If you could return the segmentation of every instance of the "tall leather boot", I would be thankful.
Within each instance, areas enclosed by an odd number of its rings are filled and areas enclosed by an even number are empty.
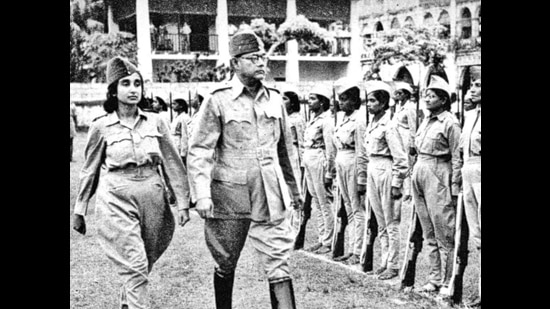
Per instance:
[[[234,279],[234,272],[223,276],[218,273],[219,272],[214,272],[214,280],[215,300],[217,309],[232,309],[232,294]]]
[[[293,287],[291,278],[280,278],[282,279],[271,280],[269,281],[271,304],[273,309],[296,309]]]

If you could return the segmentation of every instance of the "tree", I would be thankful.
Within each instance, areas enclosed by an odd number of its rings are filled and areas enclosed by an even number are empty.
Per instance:
[[[406,65],[414,63],[421,63],[425,66],[432,66],[435,72],[443,70],[443,63],[450,48],[450,39],[444,39],[442,35],[446,28],[440,25],[425,27],[416,27],[408,26],[398,29],[392,29],[383,33],[380,38],[374,40],[374,60],[369,71],[364,76],[364,80],[375,79],[377,74],[380,70],[380,66],[384,63],[392,64],[400,62]]]

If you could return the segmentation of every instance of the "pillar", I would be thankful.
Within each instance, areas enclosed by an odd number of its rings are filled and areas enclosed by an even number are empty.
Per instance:
[[[287,53],[286,58],[287,58],[286,62],[285,77],[286,81],[292,83],[298,83],[300,79],[299,76],[299,61],[298,44],[297,40],[291,40],[286,43],[286,49]],[[296,17],[296,0],[287,0],[287,8],[286,21],[290,20]]]
[[[150,29],[149,6],[149,0],[136,0],[136,18],[137,40],[138,47],[137,52],[138,66],[145,82],[148,80],[152,82],[153,80],[152,60],[151,55],[152,50],[151,48]]]
[[[108,27],[108,33],[110,34],[114,34],[119,32],[119,28],[118,24],[114,19],[113,13],[112,10],[112,5],[109,4],[108,7],[107,17]]]
[[[230,57],[229,50],[229,37],[228,30],[229,32],[228,19],[228,13],[227,0],[217,0],[216,30],[218,37],[218,51],[219,57],[217,65],[225,64],[225,66],[229,66],[229,61]]]
[[[360,0],[350,0],[350,19],[349,23],[351,35],[350,48],[351,52],[350,56],[350,60],[348,64],[348,68],[347,73],[348,77],[352,78],[356,80],[361,80],[362,78],[361,62],[360,60],[362,48],[362,39],[360,35],[360,25],[359,21],[360,7]]]

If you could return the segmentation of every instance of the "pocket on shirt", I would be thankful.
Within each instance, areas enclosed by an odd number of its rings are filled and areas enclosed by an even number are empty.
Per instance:
[[[248,187],[247,184],[247,174],[246,170],[240,170],[224,167],[215,167],[212,173],[211,192],[212,199],[214,206],[214,212],[224,214],[251,214],[251,205]]]
[[[226,136],[237,142],[241,142],[252,139],[250,133],[252,124],[248,118],[248,111],[230,110],[226,112],[224,124],[226,126],[223,131]]]
[[[433,154],[438,154],[441,152],[447,152],[448,148],[448,146],[445,138],[442,133],[438,132],[429,132],[427,136],[426,137],[429,141],[431,150]]]

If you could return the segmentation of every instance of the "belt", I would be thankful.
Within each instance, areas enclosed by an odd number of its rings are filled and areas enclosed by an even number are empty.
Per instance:
[[[325,149],[325,146],[323,145],[314,145],[310,146],[306,146],[305,149]]]
[[[426,161],[444,162],[448,162],[451,160],[451,156],[450,155],[436,156],[425,154],[420,153],[418,156],[418,160],[421,161]]]
[[[233,158],[256,158],[260,160],[267,159],[272,159],[278,157],[278,153],[276,149],[262,148],[258,148],[256,149],[242,149],[238,150],[230,149],[224,149],[219,151],[218,154],[220,157]]]
[[[342,147],[338,149],[341,150],[355,150],[355,147],[354,147],[347,145],[342,145]]]
[[[108,172],[112,173],[127,174],[138,174],[140,175],[144,173],[153,172],[157,172],[158,168],[157,170],[158,165],[154,165],[150,163],[143,165],[137,166],[137,164],[133,163],[129,163],[122,167],[114,168],[109,170]]]

